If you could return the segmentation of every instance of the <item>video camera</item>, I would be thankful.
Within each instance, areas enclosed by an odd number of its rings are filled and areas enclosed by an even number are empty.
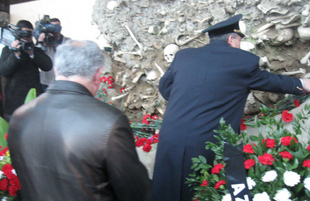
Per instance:
[[[22,40],[21,39],[21,38],[26,37],[31,37],[32,35],[32,31],[25,30],[21,30],[20,28],[15,26],[11,24],[8,24],[7,28],[0,28],[0,43],[4,45],[9,47],[12,51],[18,51],[20,50],[12,47],[11,48],[11,43],[16,40],[19,40],[21,47],[24,51],[32,51],[34,47],[34,46],[33,42],[26,42]]]
[[[54,34],[57,33],[59,33],[61,30],[61,26],[58,24],[53,24],[50,22],[50,18],[49,15],[44,15],[43,19],[40,20],[35,23],[35,27],[34,34],[35,39],[38,40],[38,38],[41,33],[45,33],[45,37],[44,42],[47,44],[53,44],[57,43],[57,40]]]

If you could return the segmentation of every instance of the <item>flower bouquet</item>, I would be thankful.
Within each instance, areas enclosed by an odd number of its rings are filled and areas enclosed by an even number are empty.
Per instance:
[[[310,105],[305,105],[304,109],[299,113],[294,116],[287,111],[282,111],[282,117],[278,120],[270,115],[255,117],[254,120],[247,122],[241,122],[245,125],[258,128],[258,134],[249,137],[246,131],[242,131],[240,135],[236,134],[229,125],[226,125],[223,119],[220,122],[220,129],[216,131],[217,135],[218,143],[206,142],[206,149],[211,149],[215,154],[215,159],[212,165],[207,163],[205,157],[201,156],[192,159],[193,163],[192,168],[194,171],[188,179],[187,183],[192,187],[195,192],[193,200],[197,201],[202,200],[212,200],[231,201],[236,193],[241,190],[239,186],[235,188],[233,192],[229,190],[229,186],[227,180],[227,165],[223,156],[225,143],[235,146],[242,146],[243,164],[246,175],[246,187],[250,193],[250,198],[236,198],[235,200],[271,201],[271,200],[282,201],[299,201],[310,200],[310,149],[309,142],[303,142],[299,139],[303,133],[309,134],[309,130],[305,130],[302,125],[308,118],[310,114]],[[293,132],[286,129],[287,124],[291,124]],[[262,112],[267,109],[262,107]]]
[[[19,180],[14,169],[11,164],[11,160],[9,151],[6,143],[7,133],[8,124],[5,120],[0,117],[0,128],[1,126],[0,133],[0,182],[0,197],[1,201],[4,200],[19,200],[20,192],[21,188]]]
[[[20,182],[16,173],[12,165],[10,154],[7,143],[6,138],[7,140],[8,130],[8,124],[4,119],[0,117],[0,197],[1,201],[15,200],[13,201],[21,200],[20,191],[21,193],[21,187]],[[26,97],[25,102],[26,103],[27,103],[32,100],[36,97],[36,90],[34,89],[30,89]]]
[[[131,128],[132,126],[135,141],[136,147],[142,147],[143,151],[148,152],[150,152],[152,148],[152,145],[158,143],[159,133],[159,129],[161,125],[161,121],[159,120],[158,119],[157,115],[153,115],[147,114],[143,117],[142,123],[131,123]]]

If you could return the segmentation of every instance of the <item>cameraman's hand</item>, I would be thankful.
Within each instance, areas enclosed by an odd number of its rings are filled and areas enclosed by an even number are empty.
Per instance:
[[[15,49],[14,53],[19,59],[21,52],[20,51],[21,45],[19,41],[17,40],[16,40],[11,43],[11,47]]]
[[[30,57],[33,56],[33,50],[28,50],[30,51],[22,50],[30,56]],[[27,40],[26,40],[22,38],[20,40],[26,43],[31,41]],[[32,42],[32,39],[31,40]]]
[[[45,33],[41,33],[38,38],[38,43],[43,43],[41,44],[45,45],[44,42],[45,37],[46,37]]]

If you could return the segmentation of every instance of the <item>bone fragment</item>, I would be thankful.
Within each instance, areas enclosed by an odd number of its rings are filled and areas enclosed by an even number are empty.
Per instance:
[[[300,61],[300,63],[306,65],[306,63],[309,67],[310,65],[310,50]]]
[[[134,41],[142,51],[143,48],[143,45],[138,41],[131,30],[128,26],[129,25],[125,24],[125,27]]]
[[[164,74],[164,72],[160,66],[155,62],[155,65],[156,67],[159,71],[162,77]]]
[[[128,95],[128,93],[125,93],[118,96],[110,98],[112,99],[110,100],[114,101],[120,99]]]
[[[286,72],[280,73],[283,75],[292,75],[301,74],[305,74],[306,70],[302,68],[298,68],[300,69],[296,71]]]
[[[199,33],[194,36],[182,41],[182,40],[179,39],[184,36],[186,35],[183,34],[181,34],[177,36],[176,35],[175,42],[178,46],[182,46],[188,43],[201,36],[203,33]]]

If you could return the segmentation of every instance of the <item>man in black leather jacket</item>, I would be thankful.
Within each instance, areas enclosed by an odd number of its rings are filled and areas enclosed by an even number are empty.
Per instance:
[[[57,48],[55,59],[56,80],[49,86],[44,94],[27,104],[22,106],[15,111],[9,125],[8,143],[13,165],[21,182],[22,196],[22,201],[54,201],[58,200],[105,201],[119,200],[130,201],[144,201],[149,200],[151,185],[146,169],[139,160],[136,152],[131,128],[126,116],[117,109],[94,98],[96,92],[100,84],[100,79],[103,63],[103,53],[93,41],[69,41]]]

